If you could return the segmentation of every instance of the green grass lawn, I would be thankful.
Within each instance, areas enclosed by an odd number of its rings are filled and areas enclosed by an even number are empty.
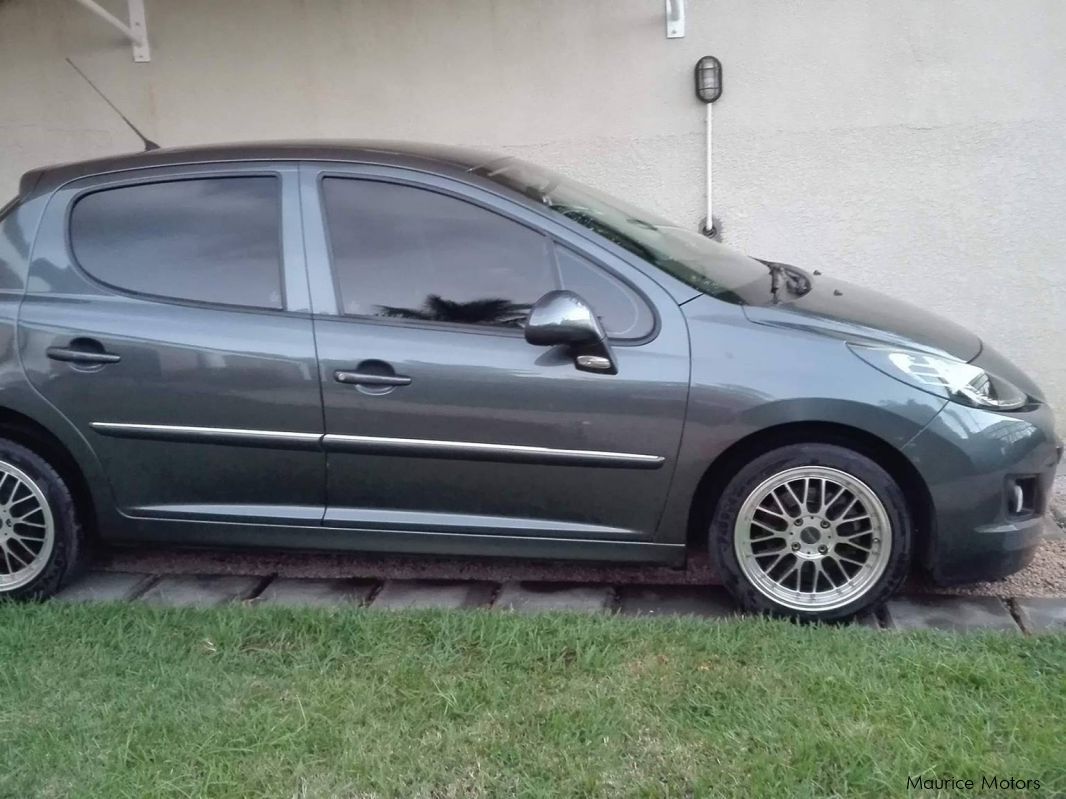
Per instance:
[[[280,797],[871,796],[907,796],[907,776],[1040,779],[1042,796],[1066,795],[1066,636],[887,634],[860,628],[815,628],[761,620],[725,623],[570,616],[517,617],[494,612],[418,613],[291,611],[262,608],[168,611],[142,606],[0,605],[0,797]]]

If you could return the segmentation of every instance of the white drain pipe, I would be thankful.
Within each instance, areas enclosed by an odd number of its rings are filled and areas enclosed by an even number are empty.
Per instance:
[[[706,211],[705,234],[714,237],[718,234],[715,229],[713,211],[713,149],[712,145],[713,137],[713,103],[705,103],[706,113]]]

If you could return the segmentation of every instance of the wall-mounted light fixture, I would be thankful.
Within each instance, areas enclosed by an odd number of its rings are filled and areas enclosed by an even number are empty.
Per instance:
[[[720,60],[713,56],[704,56],[697,61],[695,69],[695,89],[697,97],[702,101],[709,104],[715,102],[722,94],[722,66]]]
[[[715,56],[704,56],[697,61],[694,72],[695,84],[695,92],[698,99],[705,103],[706,109],[706,215],[701,231],[704,235],[716,239],[720,238],[713,212],[712,151],[713,103],[721,97],[723,87],[721,62]]]

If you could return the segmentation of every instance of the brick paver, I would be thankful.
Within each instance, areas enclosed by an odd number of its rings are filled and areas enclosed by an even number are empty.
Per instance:
[[[56,595],[56,600],[70,602],[115,602],[131,599],[153,578],[149,575],[142,573],[110,572],[90,572],[66,587]]]
[[[890,600],[885,607],[888,629],[907,630],[929,629],[963,631],[986,630],[996,630],[1008,632],[1021,632],[1003,601],[993,597],[963,597],[930,596],[926,597],[900,597]]]
[[[605,612],[614,601],[614,590],[611,586],[523,582],[509,582],[502,586],[493,607],[497,609],[520,612],[569,611],[592,613]]]
[[[255,599],[256,605],[352,609],[365,605],[381,610],[492,608],[523,613],[562,611],[601,613],[615,608],[623,615],[646,617],[689,616],[723,620],[740,614],[728,593],[717,585],[622,585],[513,581],[501,585],[481,580],[377,580],[360,578],[330,579],[278,578],[270,580]],[[986,630],[1066,633],[1066,598],[1022,598],[1011,600],[1016,619],[1007,603],[991,596],[900,596],[887,602],[880,621],[870,612],[853,621],[862,626],[900,630],[940,630],[963,631]],[[159,577],[143,572],[92,571],[63,589],[54,599],[61,602],[98,602],[139,600],[153,605],[177,607],[209,607],[251,598],[264,582],[262,577],[223,575],[172,575]]]
[[[373,609],[392,610],[417,609],[451,609],[481,607],[488,606],[496,587],[491,583],[475,581],[387,580],[371,604]]]
[[[335,580],[284,578],[276,578],[270,582],[256,599],[256,604],[287,607],[347,607],[358,606],[366,601],[378,583],[371,580],[357,580],[339,579]]]
[[[141,596],[141,600],[150,604],[169,607],[211,607],[247,598],[260,584],[262,578],[243,576],[191,575],[175,575],[164,577],[152,586]]]
[[[1025,629],[1031,633],[1054,632],[1066,632],[1066,599],[1060,598],[1021,598],[1013,600],[1020,619]]]
[[[620,612],[626,615],[653,616],[675,616],[684,615],[714,618],[734,616],[738,611],[733,599],[722,588],[711,586],[636,586],[619,587]]]

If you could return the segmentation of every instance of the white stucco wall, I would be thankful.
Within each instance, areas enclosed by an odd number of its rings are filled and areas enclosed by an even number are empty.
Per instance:
[[[751,253],[828,271],[920,304],[969,326],[1032,373],[1061,410],[1066,402],[1066,1],[1048,0],[688,0],[688,36],[666,40],[660,0],[147,0],[153,60],[135,65],[119,36],[71,0],[0,0],[0,193],[11,194],[19,173],[38,164],[135,149],[138,142],[64,64],[72,56],[147,132],[163,144],[296,137],[391,137],[477,145],[523,154],[695,226],[703,215],[703,108],[692,95],[691,68],[700,55],[715,54],[725,64],[725,93],[715,108],[715,205],[726,242]],[[103,0],[119,13],[125,2]]]

